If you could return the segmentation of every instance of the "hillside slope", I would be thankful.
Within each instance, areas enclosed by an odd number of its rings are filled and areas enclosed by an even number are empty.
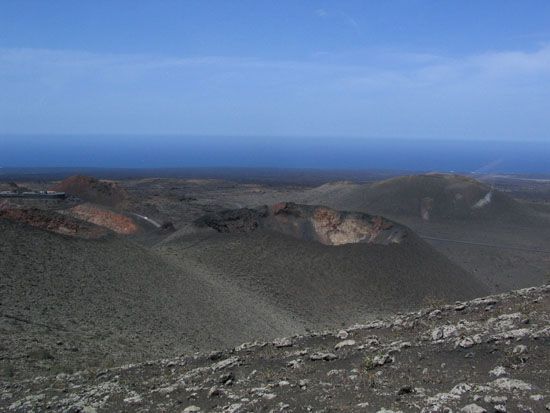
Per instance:
[[[361,185],[346,183],[327,184],[309,191],[304,196],[304,200],[310,203],[320,204],[342,209],[354,210],[393,217],[400,216],[417,217],[427,221],[462,220],[476,220],[519,223],[534,222],[537,218],[537,213],[503,193],[495,190],[473,179],[459,175],[443,174],[419,175],[401,176],[370,184]]]
[[[161,248],[161,252],[177,259],[198,271],[218,273],[244,290],[252,291],[274,306],[287,309],[311,328],[321,328],[337,324],[358,322],[374,315],[419,307],[429,301],[470,298],[483,294],[487,290],[469,274],[460,269],[419,239],[410,238],[402,243],[390,246],[359,244],[349,244],[335,247],[300,240],[271,231],[259,230],[249,234],[213,234],[203,242],[197,242],[195,237],[183,238]]]
[[[78,368],[162,357],[195,350],[231,345],[259,336],[267,337],[304,330],[284,312],[217,280],[196,275],[170,263],[140,246],[113,235],[99,240],[86,240],[61,235],[0,219],[0,296],[1,308],[0,329],[3,340],[0,350],[2,373],[9,376],[38,371],[54,373]]]

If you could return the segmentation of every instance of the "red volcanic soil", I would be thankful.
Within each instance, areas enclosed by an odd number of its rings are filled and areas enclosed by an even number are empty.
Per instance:
[[[132,219],[124,215],[90,204],[81,204],[69,209],[69,214],[77,218],[109,229],[119,234],[128,235],[138,233],[139,228]]]
[[[84,176],[71,176],[51,188],[52,190],[66,193],[70,195],[78,197],[86,201],[108,206],[120,206],[127,199],[128,195],[124,189],[119,187],[115,182],[100,180],[92,177]]]
[[[65,235],[88,239],[98,239],[108,234],[107,229],[60,214],[55,212],[42,210],[34,208],[25,209],[4,207],[0,209],[0,219],[5,219],[21,223],[52,232]]]

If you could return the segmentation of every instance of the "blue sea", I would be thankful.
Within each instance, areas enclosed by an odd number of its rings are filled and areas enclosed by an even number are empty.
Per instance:
[[[234,137],[224,137],[145,135],[0,135],[0,167],[96,167],[119,168],[228,167],[266,167],[289,168],[344,169],[377,169],[422,171],[497,173],[550,173],[550,141],[515,142],[490,140],[477,140],[366,138]]]

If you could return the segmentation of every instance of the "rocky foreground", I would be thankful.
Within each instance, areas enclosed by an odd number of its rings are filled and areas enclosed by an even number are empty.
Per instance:
[[[203,412],[299,411],[424,412],[542,412],[550,408],[550,285],[448,305],[433,304],[431,308],[337,331],[281,339],[271,343],[248,343],[231,350],[123,366],[106,370],[85,370],[72,375],[61,374],[24,381],[0,383],[0,410],[17,412],[42,411],[86,412],[116,411]]]

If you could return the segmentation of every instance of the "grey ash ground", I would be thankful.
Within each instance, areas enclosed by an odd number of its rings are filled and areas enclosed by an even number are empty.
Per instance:
[[[265,343],[246,343],[233,349],[135,364],[109,369],[90,369],[71,374],[35,378],[27,381],[1,383],[0,409],[16,412],[43,411],[90,412],[112,411],[159,412],[290,412],[297,411],[418,412],[541,412],[550,408],[550,286],[542,286],[441,306],[437,306],[340,330],[285,338]]]

